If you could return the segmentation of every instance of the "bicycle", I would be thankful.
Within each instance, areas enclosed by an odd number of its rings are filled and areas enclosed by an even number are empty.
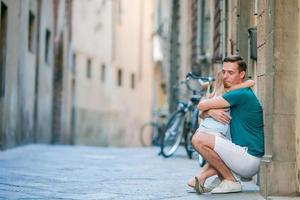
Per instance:
[[[191,87],[189,82],[192,80],[196,80],[198,85],[201,87],[204,85],[204,81],[210,85],[214,79],[210,77],[203,77],[197,76],[191,73],[188,73],[185,80],[181,82],[186,85],[187,90],[192,91],[192,95],[187,102],[183,101],[179,102],[177,109],[171,116],[168,121],[162,137],[161,148],[161,155],[166,158],[172,156],[178,148],[181,143],[182,139],[185,147],[185,149],[189,158],[192,158],[195,151],[192,146],[191,141],[193,135],[198,127],[198,122],[199,110],[197,109],[197,105],[203,96],[205,91],[201,88],[202,89],[196,89]],[[204,159],[200,164],[203,165],[204,163]],[[200,163],[200,157],[199,160]]]
[[[154,112],[152,121],[144,123],[140,129],[140,142],[143,147],[148,146],[154,145],[155,146],[160,146],[161,138],[164,130],[166,118],[167,118],[167,114],[161,111],[158,111]]]

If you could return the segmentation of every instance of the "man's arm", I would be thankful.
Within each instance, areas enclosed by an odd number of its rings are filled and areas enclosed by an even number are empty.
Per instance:
[[[220,122],[224,124],[229,124],[231,119],[231,118],[228,114],[227,109],[222,108],[220,109],[212,109],[205,111],[201,112],[201,114],[199,116],[200,120],[199,123],[200,125],[200,121],[205,118],[210,116],[211,117]]]
[[[226,108],[230,106],[230,104],[222,97],[214,97],[216,98],[207,99],[200,101],[197,107],[198,109],[202,111],[206,111],[211,109]]]

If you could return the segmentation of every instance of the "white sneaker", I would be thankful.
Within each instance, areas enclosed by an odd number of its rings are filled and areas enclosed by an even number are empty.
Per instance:
[[[223,180],[220,184],[220,185],[213,189],[211,192],[213,194],[227,193],[240,192],[242,188],[240,183],[238,182],[231,181],[227,180]]]
[[[220,177],[216,177],[207,187],[208,190],[211,191],[219,185],[220,185],[221,181],[219,178]]]

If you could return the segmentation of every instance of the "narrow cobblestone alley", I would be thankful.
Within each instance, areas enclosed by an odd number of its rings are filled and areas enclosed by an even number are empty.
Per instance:
[[[258,200],[263,198],[259,195],[257,186],[252,182],[243,183],[243,193],[220,195],[214,195],[208,194],[200,196],[196,194],[186,192],[186,182],[198,169],[196,160],[189,160],[183,151],[177,152],[175,156],[169,159],[164,159],[157,155],[158,148],[104,148],[75,146],[28,145],[0,152],[0,161],[1,165],[0,174],[0,199],[113,199],[129,199],[127,200],[139,199],[229,199]]]

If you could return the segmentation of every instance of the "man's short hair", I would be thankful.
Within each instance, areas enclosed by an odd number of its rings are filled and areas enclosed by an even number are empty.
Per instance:
[[[238,64],[238,68],[239,72],[245,71],[246,73],[247,69],[247,65],[246,63],[241,56],[234,55],[232,56],[226,57],[223,59],[223,63],[226,62],[236,63]]]

